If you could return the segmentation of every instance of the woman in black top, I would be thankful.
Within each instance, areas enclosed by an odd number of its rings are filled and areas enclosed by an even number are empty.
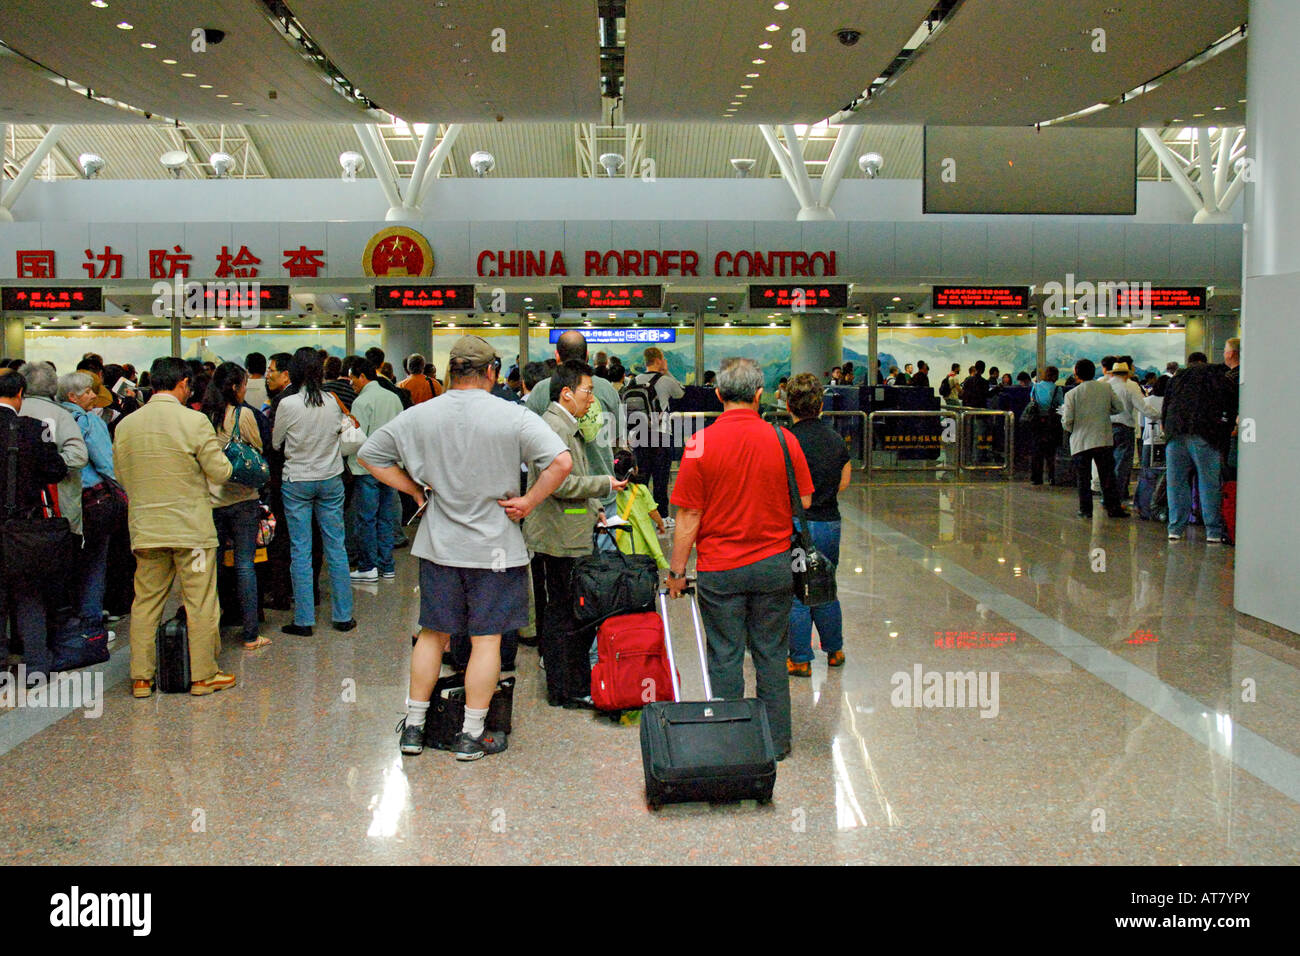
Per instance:
[[[791,380],[788,386],[788,409],[794,421],[791,431],[799,441],[814,481],[812,505],[805,510],[809,531],[817,549],[838,566],[841,525],[836,495],[850,484],[851,465],[844,439],[821,419],[823,387],[815,375],[802,373]],[[790,615],[788,673],[793,676],[811,677],[812,645],[812,626],[816,625],[822,649],[828,654],[828,666],[838,667],[844,664],[842,614],[839,600],[810,609],[795,598]]]

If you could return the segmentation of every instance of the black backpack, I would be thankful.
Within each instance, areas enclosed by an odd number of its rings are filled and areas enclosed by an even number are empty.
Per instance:
[[[648,383],[638,383],[636,379],[622,390],[620,398],[624,406],[629,422],[633,415],[643,415],[648,419],[650,415],[662,412],[662,407],[658,397],[656,385],[663,373],[654,373]]]

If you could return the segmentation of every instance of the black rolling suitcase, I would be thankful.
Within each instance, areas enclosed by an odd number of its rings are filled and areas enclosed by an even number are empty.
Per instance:
[[[156,689],[162,693],[186,693],[190,691],[191,685],[190,655],[186,612],[183,604],[175,616],[159,625],[156,637],[156,672],[155,681]]]
[[[688,589],[697,645],[704,681],[706,700],[682,702],[669,628],[666,591],[658,596],[663,619],[669,672],[672,678],[673,702],[649,702],[643,709],[640,729],[647,802],[652,810],[668,803],[754,799],[762,803],[771,802],[776,776],[776,759],[765,706],[759,699],[714,700],[708,675],[702,624],[693,593]]]

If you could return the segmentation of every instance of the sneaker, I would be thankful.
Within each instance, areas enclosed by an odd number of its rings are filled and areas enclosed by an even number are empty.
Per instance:
[[[396,732],[400,734],[399,750],[404,755],[420,755],[424,748],[424,726],[407,726],[407,720],[404,716],[397,725]]]
[[[1224,540],[1222,537],[1214,536],[1207,536],[1205,540],[1207,544],[1222,544]]]
[[[675,527],[675,519],[671,517],[664,517],[664,525],[667,530],[673,530]]]
[[[353,581],[367,582],[379,580],[379,574],[376,569],[372,568],[365,571],[358,570],[350,572],[350,579]]]
[[[113,648],[116,641],[116,632],[113,630],[107,630],[106,633],[107,638],[106,645],[109,648]]]
[[[787,658],[787,672],[789,676],[802,677],[806,678],[811,677],[811,662],[796,662]]]
[[[232,687],[236,684],[236,677],[232,674],[224,673],[219,671],[211,677],[205,680],[192,682],[190,694],[194,696],[204,696]]]
[[[118,622],[123,619],[123,615],[112,614],[106,611],[102,613],[105,624],[113,624]]]
[[[1183,540],[1184,536],[1183,532],[1168,532],[1168,540],[1173,541],[1178,541]]]
[[[395,579],[396,575],[395,569],[392,571],[380,572],[380,578],[384,580],[391,580]]]
[[[475,738],[464,732],[459,733],[456,737],[451,749],[457,761],[471,761],[479,759],[486,755],[499,753],[507,749],[507,735],[485,729],[480,737]]]
[[[828,653],[828,666],[833,668],[844,666],[845,660],[845,653],[841,650],[837,650]]]
[[[154,689],[154,682],[150,679],[135,679],[132,683],[132,691],[133,697],[140,699],[144,699],[152,696]]]

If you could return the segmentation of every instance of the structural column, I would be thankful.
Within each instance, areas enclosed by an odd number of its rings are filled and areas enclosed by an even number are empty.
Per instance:
[[[694,355],[695,375],[694,384],[699,385],[703,383],[705,368],[705,317],[702,312],[696,314],[694,318]]]
[[[809,371],[822,381],[832,367],[841,364],[842,346],[842,317],[837,314],[796,312],[791,315],[791,376]]]
[[[1047,363],[1047,318],[1040,310],[1036,316],[1036,355],[1037,373],[1039,380],[1043,377]],[[946,368],[942,374],[947,374]]]
[[[868,314],[868,367],[861,383],[872,385],[877,385],[875,370],[879,356],[878,349],[878,314],[873,311]]]
[[[25,335],[23,318],[19,316],[10,316],[3,319],[3,347],[0,351],[5,356],[11,358],[25,358]]]
[[[521,311],[519,315],[518,334],[518,360],[521,377],[523,368],[530,360],[529,353],[529,327],[528,314]]]
[[[182,317],[178,315],[173,315],[170,319],[170,328],[171,356],[178,358],[183,357],[182,326]]]
[[[1293,631],[1300,631],[1300,595],[1292,563],[1278,558],[1292,553],[1300,534],[1300,509],[1294,505],[1294,480],[1300,465],[1300,431],[1294,427],[1294,403],[1278,400],[1276,384],[1293,378],[1295,356],[1300,353],[1300,325],[1294,317],[1300,289],[1300,177],[1296,176],[1295,157],[1300,154],[1300,123],[1296,123],[1296,104],[1300,102],[1300,72],[1294,68],[1294,38],[1300,30],[1300,5],[1291,0],[1251,0],[1247,78],[1247,138],[1253,170],[1246,198],[1246,254],[1242,317],[1243,359],[1241,369],[1238,515],[1235,566],[1235,608]]]
[[[344,317],[344,332],[345,336],[344,355],[349,356],[356,354],[356,314],[349,310]]]
[[[427,358],[431,355],[433,346],[432,321],[430,316],[426,314],[415,315],[407,314],[381,314],[379,318],[381,333],[381,343],[387,360],[393,365],[395,372],[402,367],[407,356],[413,353],[419,353]]]

